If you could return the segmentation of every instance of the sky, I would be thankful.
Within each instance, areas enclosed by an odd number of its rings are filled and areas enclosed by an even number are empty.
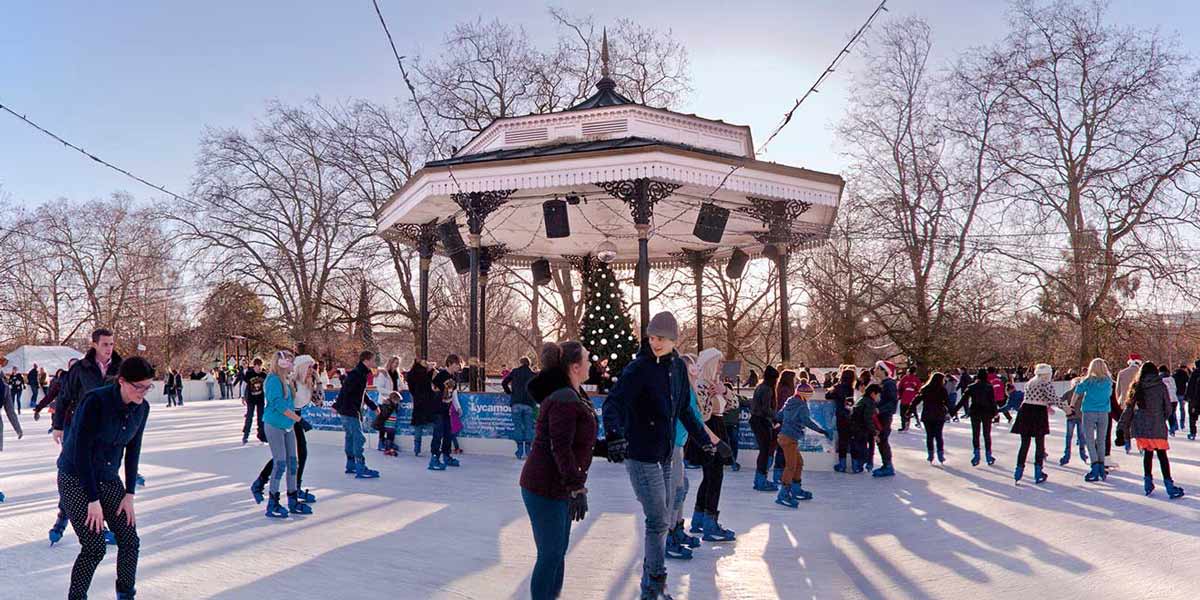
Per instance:
[[[206,127],[249,129],[271,99],[297,104],[315,96],[327,100],[362,98],[378,101],[408,98],[369,0],[337,2],[309,0],[172,2],[141,0],[110,2],[7,0],[0,27],[0,102],[97,155],[177,193],[186,193],[197,152],[197,143]],[[752,127],[756,142],[763,141],[795,99],[804,92],[877,4],[877,0],[681,1],[610,0],[603,3],[562,1],[553,4],[579,14],[592,14],[600,26],[628,16],[650,26],[670,30],[689,48],[693,90],[681,110]],[[31,206],[58,198],[89,199],[124,190],[147,202],[162,196],[73,152],[9,115],[0,112],[0,190],[15,204]],[[535,42],[550,42],[556,33],[545,2],[456,0],[428,2],[380,0],[402,55],[438,55],[446,33],[458,22],[497,18],[525,28]],[[847,83],[859,57],[853,55],[798,112],[795,120],[773,143],[764,159],[828,172],[840,172],[846,167],[832,132],[847,99]],[[996,40],[1003,33],[1007,4],[999,0],[889,0],[885,19],[919,14],[932,24],[937,60],[947,61],[966,48]],[[1173,33],[1184,24],[1200,22],[1200,5],[1164,0],[1115,0],[1111,9],[1114,21]],[[1180,37],[1183,49],[1200,55],[1200,42]]]

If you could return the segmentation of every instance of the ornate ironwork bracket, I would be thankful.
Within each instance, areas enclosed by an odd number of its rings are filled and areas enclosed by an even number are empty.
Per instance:
[[[758,232],[753,234],[756,240],[764,245],[772,244],[780,248],[783,254],[791,253],[804,247],[816,240],[820,239],[820,234],[813,232],[787,231],[766,231],[764,232]]]
[[[497,244],[495,245],[480,247],[479,268],[481,275],[487,275],[494,263],[499,261],[509,254],[510,251],[506,244]]]
[[[683,264],[691,268],[694,272],[701,271],[711,260],[716,250],[715,248],[702,249],[698,250],[685,248],[678,252],[672,252],[668,254],[677,259]]]
[[[466,214],[469,233],[477,235],[482,234],[485,218],[508,201],[508,197],[518,190],[515,189],[478,192],[454,193],[450,195],[452,199]]]
[[[793,222],[803,214],[812,208],[812,203],[796,200],[774,200],[749,196],[746,199],[751,202],[751,206],[738,208],[739,212],[752,216],[760,221],[764,227],[774,230],[790,229]]]
[[[396,235],[415,247],[420,257],[427,259],[432,258],[436,247],[438,238],[437,229],[437,218],[427,223],[415,224],[404,223],[393,226]]]
[[[563,257],[573,268],[581,273],[585,280],[590,276],[595,264],[596,258],[590,255],[563,255]]]
[[[640,225],[648,225],[653,214],[654,205],[669,196],[683,185],[654,180],[647,178],[639,178],[630,180],[620,180],[596,183],[596,185],[612,196],[626,203],[630,208],[634,223]]]

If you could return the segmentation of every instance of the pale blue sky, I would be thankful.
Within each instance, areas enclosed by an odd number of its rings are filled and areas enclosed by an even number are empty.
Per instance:
[[[178,193],[185,193],[203,127],[248,127],[272,97],[295,104],[315,95],[330,100],[359,97],[380,101],[406,96],[369,0],[335,1],[296,0],[287,2],[211,0],[204,2],[132,0],[113,2],[8,0],[0,21],[0,101],[97,154]],[[874,7],[877,0],[683,1],[610,0],[602,2],[555,2],[576,13],[592,13],[600,24],[629,16],[656,27],[671,28],[690,50],[694,91],[682,110],[749,126],[760,143],[797,96],[803,92]],[[37,203],[63,196],[84,200],[124,189],[147,201],[157,194],[68,150],[6,114],[0,113],[0,186],[19,203]],[[380,0],[401,54],[437,54],[444,35],[457,21],[498,17],[524,27],[537,40],[549,40],[555,33],[544,2],[513,0],[503,2]],[[836,172],[845,165],[834,147],[831,126],[839,117],[853,60],[798,112],[795,122],[770,146],[768,160]],[[1007,3],[997,0],[891,0],[885,19],[917,13],[932,23],[938,55],[945,57],[1002,35]],[[1160,0],[1116,0],[1111,15],[1120,22],[1172,32],[1200,21],[1200,9],[1189,3]],[[1197,54],[1200,43],[1180,37],[1185,49]]]

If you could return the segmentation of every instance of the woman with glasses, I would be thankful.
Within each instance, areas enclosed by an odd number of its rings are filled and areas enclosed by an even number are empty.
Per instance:
[[[134,356],[122,362],[115,383],[96,388],[83,397],[64,436],[62,449],[58,462],[58,486],[61,503],[80,541],[81,548],[73,566],[68,599],[85,599],[96,568],[106,554],[104,523],[112,530],[118,548],[116,590],[118,599],[132,599],[135,594],[135,583],[140,541],[136,529],[134,497],[143,434],[149,411],[145,396],[153,385],[154,369],[143,357]],[[124,461],[124,482],[118,473]]]

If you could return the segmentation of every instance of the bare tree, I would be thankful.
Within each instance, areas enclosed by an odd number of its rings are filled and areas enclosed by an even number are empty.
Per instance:
[[[992,158],[1014,175],[1008,194],[1016,208],[1008,220],[1027,236],[1020,247],[1001,250],[1034,276],[1044,296],[1066,301],[1054,313],[1074,324],[1078,332],[1077,362],[1081,364],[1099,353],[1097,335],[1103,310],[1130,271],[1138,268],[1156,280],[1177,277],[1186,267],[1174,250],[1180,247],[1179,228],[1194,220],[1197,209],[1195,177],[1200,166],[1200,81],[1189,74],[1191,59],[1172,50],[1174,45],[1154,31],[1141,31],[1108,24],[1104,3],[1056,2],[1019,2],[1014,8],[1010,34],[972,65],[965,78],[995,81],[1006,89],[1004,119],[987,146]],[[1066,259],[1058,255],[1053,240],[1066,241]]]

